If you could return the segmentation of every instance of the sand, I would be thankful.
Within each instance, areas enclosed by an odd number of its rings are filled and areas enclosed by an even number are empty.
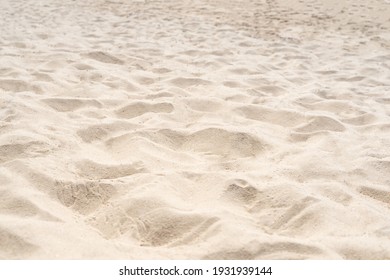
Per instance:
[[[383,0],[238,1],[220,0],[175,1],[87,0],[82,1],[60,0],[0,0],[0,259],[390,259],[390,3]]]

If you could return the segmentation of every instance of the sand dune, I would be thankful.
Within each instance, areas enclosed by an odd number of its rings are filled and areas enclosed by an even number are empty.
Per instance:
[[[75,1],[66,0],[24,1],[0,0],[0,259],[390,259],[390,4],[384,0],[236,1],[223,0],[209,1],[97,0]]]

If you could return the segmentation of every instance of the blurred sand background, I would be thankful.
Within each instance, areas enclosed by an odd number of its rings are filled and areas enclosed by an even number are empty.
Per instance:
[[[102,0],[73,1],[69,0],[0,0],[0,259],[390,259],[390,2],[382,0],[288,0],[235,0],[160,1]]]

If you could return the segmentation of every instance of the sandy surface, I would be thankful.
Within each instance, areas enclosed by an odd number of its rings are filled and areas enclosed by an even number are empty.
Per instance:
[[[0,258],[7,259],[340,259],[390,259],[390,2],[385,0],[239,1],[192,1],[14,0],[0,0]]]

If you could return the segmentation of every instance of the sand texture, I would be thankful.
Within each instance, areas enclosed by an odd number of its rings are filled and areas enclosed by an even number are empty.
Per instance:
[[[0,259],[390,259],[390,2],[382,0],[256,0],[165,0],[158,1],[106,0],[0,0]]]

